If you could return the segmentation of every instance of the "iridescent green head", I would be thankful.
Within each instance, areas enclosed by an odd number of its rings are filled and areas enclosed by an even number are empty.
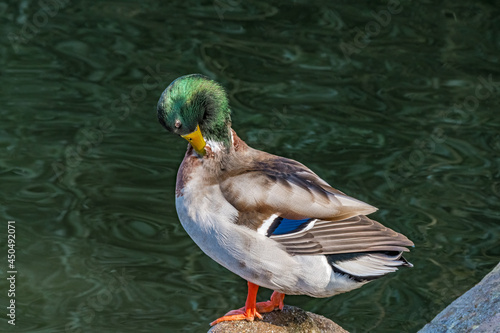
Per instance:
[[[222,143],[229,148],[230,138],[230,129],[231,123],[230,110],[226,93],[221,85],[214,81],[200,74],[192,74],[177,78],[167,87],[160,97],[157,108],[159,122],[169,131],[185,138],[190,142],[199,154],[204,155],[204,150],[205,140],[212,140]]]

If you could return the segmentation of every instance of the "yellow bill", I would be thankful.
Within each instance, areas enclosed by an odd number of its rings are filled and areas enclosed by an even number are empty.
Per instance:
[[[199,155],[203,156],[207,153],[206,152],[204,148],[206,144],[206,143],[202,135],[200,130],[199,125],[197,125],[196,130],[186,135],[181,136],[187,140],[192,145],[194,149]]]

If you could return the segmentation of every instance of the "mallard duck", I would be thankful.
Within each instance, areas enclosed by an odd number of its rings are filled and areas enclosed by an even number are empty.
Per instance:
[[[248,296],[244,307],[230,312],[210,324],[213,325],[223,321],[262,318],[261,314],[283,308],[284,295],[308,295],[314,297],[328,297],[355,289],[388,273],[396,271],[401,266],[413,267],[401,254],[414,244],[405,236],[365,216],[376,211],[375,207],[347,195],[335,189],[304,165],[294,160],[274,155],[249,147],[231,127],[231,113],[226,92],[220,84],[202,75],[193,74],[180,77],[172,82],[162,93],[157,106],[158,120],[165,129],[189,141],[188,148],[177,175],[175,195],[176,208],[181,224],[200,249],[218,263],[248,281]],[[274,290],[269,301],[256,303],[258,286]]]

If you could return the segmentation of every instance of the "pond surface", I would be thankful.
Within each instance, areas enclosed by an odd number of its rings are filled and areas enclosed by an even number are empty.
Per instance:
[[[228,90],[233,112],[233,127],[250,146],[303,162],[336,188],[380,208],[372,217],[411,238],[417,246],[406,256],[416,267],[396,272],[349,293],[325,299],[289,295],[284,302],[327,316],[351,332],[415,332],[448,304],[479,281],[500,259],[500,117],[500,11],[497,1],[388,2],[307,1],[253,2],[234,0],[161,2],[157,1],[22,1],[4,1],[0,5],[0,88],[1,254],[0,279],[1,308],[7,307],[7,220],[16,220],[16,326],[9,325],[5,314],[0,315],[0,332],[207,332],[209,322],[244,303],[247,283],[206,257],[184,232],[177,219],[174,204],[175,175],[186,148],[185,141],[165,132],[156,120],[156,103],[162,91],[172,80],[184,74],[201,73],[220,81]],[[261,289],[259,299],[266,300],[272,291]]]

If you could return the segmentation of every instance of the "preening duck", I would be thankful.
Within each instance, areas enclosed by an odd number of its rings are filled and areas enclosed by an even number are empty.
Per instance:
[[[248,282],[248,294],[244,308],[231,311],[211,324],[223,321],[261,318],[260,314],[283,308],[284,294],[328,297],[355,289],[388,273],[396,271],[401,266],[412,266],[401,254],[414,244],[405,236],[388,228],[366,216],[378,209],[333,188],[302,163],[251,148],[232,130],[229,102],[224,89],[220,84],[202,75],[193,74],[178,78],[169,85],[160,97],[157,108],[159,123],[169,131],[188,140],[188,149],[178,171],[176,186],[176,208],[181,223],[194,242],[211,258]],[[270,301],[257,303],[256,298],[259,286],[274,290]]]

